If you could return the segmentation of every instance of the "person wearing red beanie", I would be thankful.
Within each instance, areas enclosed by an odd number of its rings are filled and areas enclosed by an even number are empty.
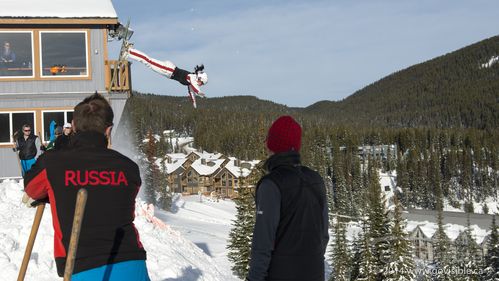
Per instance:
[[[270,151],[274,153],[278,153],[290,151],[294,151],[299,152],[301,147],[301,136],[302,130],[300,125],[290,116],[281,116],[273,123],[268,132],[266,143],[267,147]]]
[[[324,255],[329,238],[328,231],[328,211],[326,199],[326,191],[323,179],[318,173],[302,165],[300,159],[301,137],[302,129],[299,123],[290,116],[282,116],[275,120],[269,129],[266,140],[266,145],[271,155],[265,162],[265,167],[268,172],[259,182],[256,189],[256,221],[254,226],[249,273],[246,280],[253,281],[274,280],[315,281],[324,280]]]

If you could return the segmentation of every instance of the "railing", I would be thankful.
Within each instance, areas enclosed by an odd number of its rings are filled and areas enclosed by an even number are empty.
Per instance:
[[[106,73],[106,90],[113,92],[126,92],[131,93],[130,72],[129,62],[127,61],[121,63],[116,60],[105,61]]]

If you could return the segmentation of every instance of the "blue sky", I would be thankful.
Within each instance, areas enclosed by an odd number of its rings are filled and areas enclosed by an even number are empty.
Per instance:
[[[275,0],[160,1],[112,0],[121,23],[130,18],[132,27],[135,32],[132,38],[136,48],[159,60],[170,60],[181,68],[190,70],[197,64],[204,62],[210,81],[203,89],[209,97],[240,95],[252,95],[290,106],[305,107],[321,100],[340,100],[360,89],[394,72],[499,34],[499,0],[476,0],[472,1],[452,0],[396,0],[365,1],[341,0],[313,1]],[[179,96],[186,95],[186,87],[157,74],[135,61],[132,68],[133,86],[135,90],[157,94]],[[110,57],[118,55],[118,44],[112,43]]]

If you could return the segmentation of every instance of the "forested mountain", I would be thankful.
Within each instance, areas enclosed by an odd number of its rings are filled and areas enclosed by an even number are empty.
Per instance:
[[[338,122],[344,122],[369,125],[396,127],[479,128],[499,128],[499,64],[497,60],[499,56],[499,35],[467,47],[420,64],[415,65],[390,75],[356,92],[352,95],[339,102],[321,101],[304,109],[306,113],[314,115],[320,114]],[[496,63],[488,64],[493,58]]]
[[[139,140],[149,133],[159,133],[166,129],[173,129],[180,133],[194,137],[196,146],[212,152],[218,152],[243,159],[261,159],[265,157],[264,142],[267,129],[278,115],[289,114],[297,118],[304,128],[301,154],[304,163],[320,171],[323,176],[347,184],[343,189],[354,202],[347,202],[343,204],[362,210],[364,202],[362,191],[365,184],[359,166],[365,159],[359,159],[358,146],[370,145],[393,144],[397,146],[397,155],[385,155],[385,160],[377,164],[382,170],[397,170],[402,204],[409,206],[435,209],[443,198],[454,206],[471,211],[479,206],[489,198],[498,198],[499,168],[499,37],[493,37],[460,50],[398,72],[380,80],[339,102],[323,101],[306,108],[291,108],[250,96],[239,96],[216,98],[198,99],[198,109],[194,109],[187,97],[173,97],[134,93],[127,103],[123,120],[131,124]],[[351,213],[340,209],[341,204],[336,207],[343,213]]]

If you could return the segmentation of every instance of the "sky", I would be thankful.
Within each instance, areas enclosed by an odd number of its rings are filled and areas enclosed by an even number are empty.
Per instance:
[[[208,97],[248,95],[294,107],[305,107],[323,100],[339,101],[366,86],[392,73],[453,51],[499,34],[499,0],[476,0],[472,1],[454,0],[378,0],[311,0],[305,1],[285,0],[198,0],[192,1],[142,0],[112,0],[120,21],[124,23],[129,19],[134,33],[131,39],[135,48],[158,60],[170,60],[182,69],[192,70],[196,64],[203,63],[210,82],[202,88]],[[134,90],[162,95],[183,96],[188,92],[185,87],[150,70],[137,61],[132,64],[132,83]],[[112,42],[109,58],[118,57],[120,43]]]

